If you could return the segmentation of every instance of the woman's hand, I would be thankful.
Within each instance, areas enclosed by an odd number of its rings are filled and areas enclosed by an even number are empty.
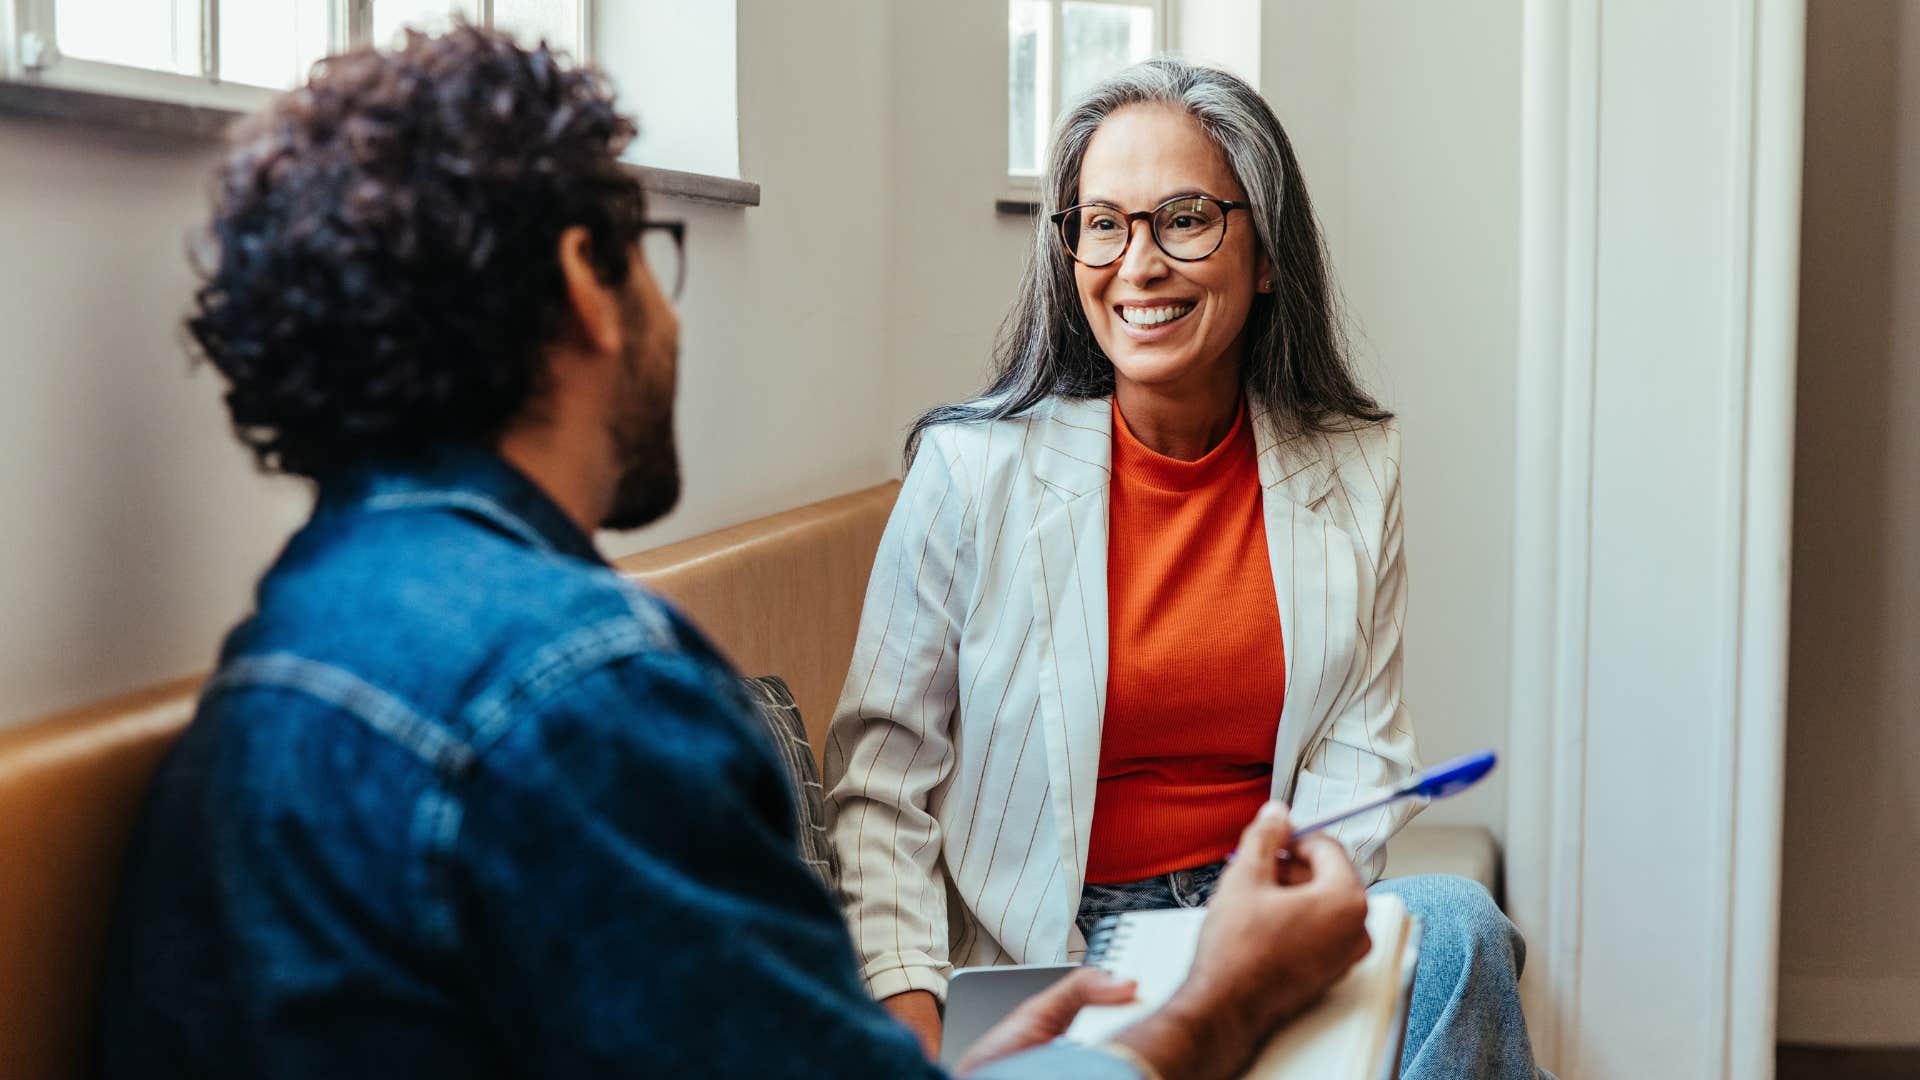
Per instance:
[[[1137,988],[1133,981],[1119,978],[1097,968],[1083,966],[1021,1004],[1008,1016],[985,1033],[967,1052],[957,1065],[955,1074],[961,1076],[1001,1058],[1049,1043],[1064,1033],[1084,1006],[1094,1004],[1120,1004],[1133,1000]]]
[[[942,1021],[937,1002],[932,993],[922,990],[915,990],[887,997],[880,1004],[897,1020],[914,1032],[930,1060],[938,1060],[942,1034]]]

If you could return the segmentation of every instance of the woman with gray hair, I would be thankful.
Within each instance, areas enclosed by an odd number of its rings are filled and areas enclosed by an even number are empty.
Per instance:
[[[1417,751],[1401,692],[1405,573],[1401,550],[1400,439],[1393,420],[1352,376],[1316,219],[1289,141],[1271,109],[1248,84],[1224,72],[1161,58],[1120,71],[1068,111],[1056,130],[1032,254],[996,351],[996,378],[979,399],[933,409],[912,427],[905,482],[876,559],[851,670],[829,736],[825,765],[845,902],[871,992],[937,1047],[944,985],[955,966],[1060,962],[1078,955],[1092,922],[1117,911],[1204,904],[1242,827],[1271,798],[1309,817],[1368,800],[1412,775]],[[1523,945],[1483,887],[1460,878],[1432,876],[1381,882],[1426,921],[1402,1076],[1533,1077],[1536,1072],[1516,990]],[[1383,875],[1386,842],[1416,809],[1403,801],[1346,821],[1333,830],[1369,882]]]

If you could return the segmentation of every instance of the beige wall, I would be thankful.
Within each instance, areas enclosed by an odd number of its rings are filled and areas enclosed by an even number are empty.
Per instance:
[[[1812,0],[1809,11],[1788,757],[1781,951],[1781,1034],[1795,1041],[1920,1043],[1920,748],[1920,374],[1920,4],[1909,0]]]
[[[205,215],[205,178],[217,154],[211,146],[0,117],[0,446],[0,495],[8,514],[0,538],[0,724],[209,666],[221,634],[245,608],[252,582],[307,504],[299,484],[259,479],[227,434],[212,372],[188,373],[176,328],[192,285],[181,255],[187,230]],[[748,210],[661,205],[656,212],[690,220],[679,424],[688,491],[679,511],[658,526],[604,545],[617,554],[884,480],[896,449],[887,418],[893,385],[888,356],[890,4],[883,0],[741,0],[739,14],[743,174],[763,184],[763,206]]]
[[[1263,71],[1271,100],[1290,130],[1329,235],[1335,270],[1353,321],[1355,355],[1362,377],[1399,416],[1404,439],[1404,492],[1410,591],[1406,641],[1406,692],[1424,758],[1431,762],[1479,748],[1507,749],[1518,312],[1521,0],[1460,0],[1442,5],[1363,0],[1338,5],[1309,0],[1268,0]],[[1498,771],[1475,790],[1426,809],[1422,822],[1486,824],[1505,837],[1506,775]]]
[[[933,405],[965,398],[982,386],[989,372],[993,337],[1014,295],[1031,242],[1031,225],[1025,217],[996,214],[994,198],[1005,193],[1006,107],[1007,24],[1004,4],[982,2],[901,4],[895,14],[893,40],[895,71],[892,160],[897,211],[892,250],[892,354],[896,367],[891,430],[900,437],[915,416]],[[898,460],[900,438],[891,447]]]
[[[689,220],[688,283],[681,307],[683,326],[678,426],[686,492],[678,512],[654,527],[602,543],[608,554],[623,554],[884,481],[894,460],[886,421],[895,375],[887,350],[889,258],[893,197],[889,158],[892,73],[889,0],[738,0],[741,175],[762,185],[762,205],[746,210],[663,204],[657,213]],[[648,102],[627,103],[644,121]]]
[[[209,665],[219,634],[247,602],[251,580],[305,505],[299,486],[257,478],[227,432],[217,382],[206,370],[189,375],[177,323],[193,284],[182,256],[189,224],[204,213],[204,183],[212,158],[205,146],[0,118],[0,381],[0,497],[7,510],[0,540],[0,723]]]

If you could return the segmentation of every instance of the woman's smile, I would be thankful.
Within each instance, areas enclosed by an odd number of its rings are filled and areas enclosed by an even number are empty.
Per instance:
[[[1184,331],[1189,325],[1188,317],[1199,307],[1197,300],[1151,300],[1115,304],[1112,309],[1118,317],[1127,336],[1136,343],[1145,344],[1164,340]]]

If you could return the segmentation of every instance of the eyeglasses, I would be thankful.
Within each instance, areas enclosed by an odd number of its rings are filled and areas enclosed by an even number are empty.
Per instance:
[[[685,223],[677,221],[644,221],[641,225],[640,245],[643,262],[658,283],[671,282],[670,298],[676,301],[680,298],[685,276],[684,241]]]
[[[1150,211],[1128,213],[1106,203],[1081,203],[1051,215],[1070,257],[1090,268],[1106,267],[1121,259],[1129,246],[1135,221],[1147,219],[1154,242],[1168,257],[1185,262],[1201,261],[1217,251],[1225,239],[1228,213],[1236,209],[1251,209],[1251,203],[1218,199],[1200,194],[1173,197]]]

